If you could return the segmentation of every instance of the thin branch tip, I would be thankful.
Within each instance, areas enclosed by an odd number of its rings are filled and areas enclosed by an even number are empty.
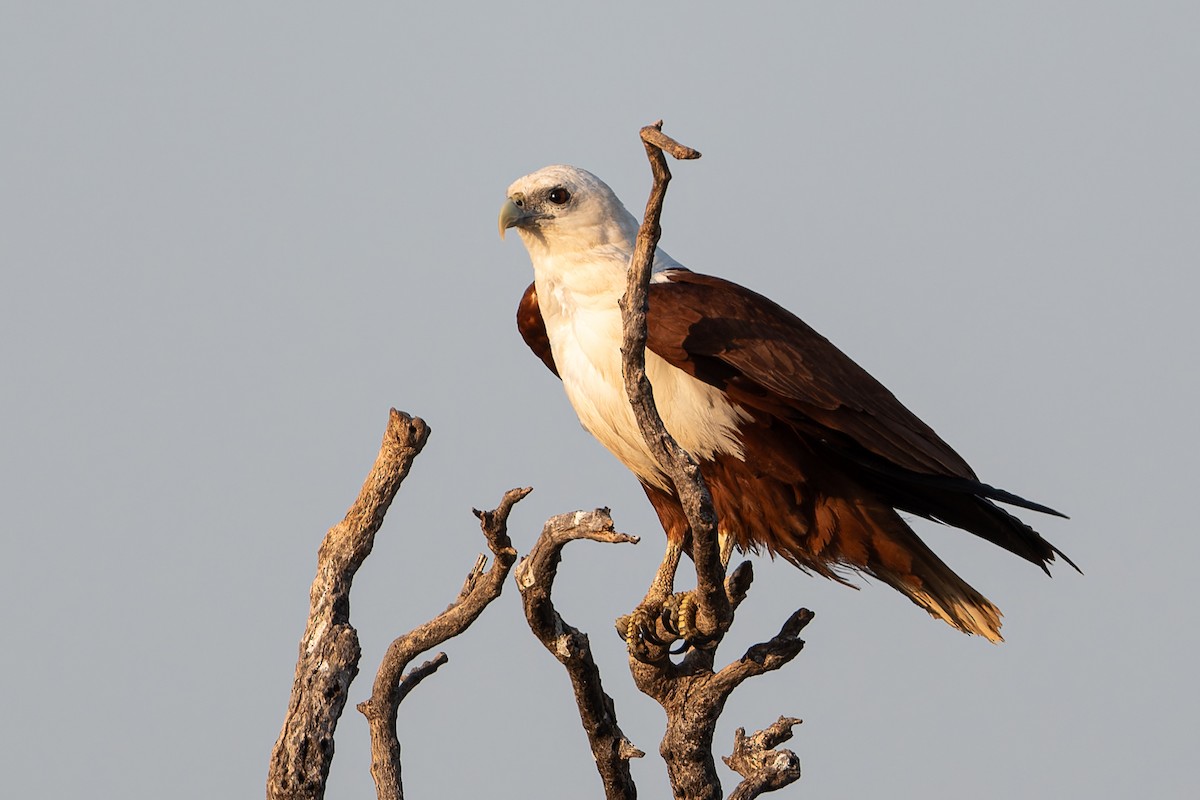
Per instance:
[[[721,758],[726,765],[744,778],[730,796],[730,800],[747,800],[784,787],[798,780],[801,775],[800,760],[794,752],[785,749],[779,750],[773,749],[792,737],[792,728],[801,723],[800,719],[781,716],[776,722],[750,736],[746,736],[744,728],[737,728],[732,754]]]
[[[638,748],[626,739],[622,739],[618,748],[618,756],[623,760],[628,761],[637,758],[641,758],[645,757],[645,752]]]
[[[806,608],[801,608],[792,614],[781,630],[781,635],[787,635],[793,638],[798,637],[799,633],[815,618],[815,613]]]
[[[407,689],[409,691],[448,662],[448,655],[442,650],[436,654],[433,658],[428,660],[404,674],[400,681],[401,690]]]
[[[701,157],[700,151],[682,144],[673,138],[662,132],[663,121],[659,119],[656,123],[643,127],[640,131],[640,136],[643,142],[667,153],[677,160],[693,160]]]
[[[464,632],[500,594],[517,556],[507,535],[507,517],[512,505],[529,491],[509,490],[499,508],[493,511],[472,510],[480,521],[481,530],[494,557],[490,569],[486,553],[478,556],[458,596],[441,614],[395,639],[388,647],[377,672],[370,699],[359,706],[370,727],[372,760],[371,771],[380,800],[400,800],[404,797],[400,779],[400,748],[396,730],[396,720],[399,704],[414,687],[449,660],[443,651],[420,666],[406,673],[405,668],[415,657]]]

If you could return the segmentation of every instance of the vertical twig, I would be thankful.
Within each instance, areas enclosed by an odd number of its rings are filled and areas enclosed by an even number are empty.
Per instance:
[[[753,578],[748,562],[733,572],[727,584],[718,546],[717,521],[711,497],[695,461],[668,435],[658,414],[645,368],[649,282],[667,184],[671,178],[663,151],[677,158],[696,158],[700,154],[661,133],[661,121],[640,131],[655,180],[629,268],[627,292],[621,303],[624,325],[622,350],[625,387],[643,435],[662,468],[670,477],[690,525],[697,582],[697,626],[708,639],[708,647],[693,650],[677,665],[665,657],[638,659],[631,649],[630,668],[638,689],[657,700],[667,714],[667,727],[660,746],[675,797],[691,800],[720,800],[722,794],[712,749],[716,724],[731,692],[747,678],[781,667],[797,655],[804,644],[797,634],[813,615],[805,610],[794,613],[774,640],[754,646],[739,660],[716,673],[712,670],[716,650]],[[798,760],[789,752],[767,755],[748,744],[744,736],[735,745],[732,767],[747,771],[735,794],[746,799],[783,786],[799,777]]]
[[[271,800],[317,800],[323,796],[334,751],[334,732],[346,702],[349,685],[357,674],[360,651],[357,633],[349,622],[350,592],[355,573],[373,547],[374,538],[399,487],[431,433],[424,421],[392,409],[380,452],[356,500],[342,521],[328,531],[319,549],[317,571],[310,592],[310,613],[300,645],[293,687],[283,728],[271,754],[266,793]]]
[[[620,304],[623,315],[622,357],[625,388],[643,436],[666,473],[670,476],[689,522],[692,538],[692,556],[696,567],[699,620],[702,631],[718,640],[732,619],[723,587],[724,569],[719,557],[717,538],[717,520],[711,496],[696,463],[666,430],[659,415],[645,368],[645,353],[647,334],[648,289],[656,247],[661,234],[660,222],[667,186],[671,178],[664,151],[679,159],[697,159],[701,154],[662,133],[660,121],[640,131],[654,179],[630,265],[626,292]]]

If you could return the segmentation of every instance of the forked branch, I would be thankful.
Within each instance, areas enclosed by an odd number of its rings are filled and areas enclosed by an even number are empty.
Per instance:
[[[795,753],[789,750],[775,750],[778,745],[792,737],[793,727],[801,723],[800,719],[781,716],[774,724],[747,737],[743,727],[736,730],[733,754],[723,758],[726,765],[744,777],[728,800],[751,800],[766,792],[774,791],[797,781],[801,774],[800,762]]]
[[[272,800],[317,800],[323,796],[334,751],[334,732],[346,702],[349,685],[356,676],[361,653],[357,633],[349,622],[349,597],[354,575],[373,547],[374,538],[395,495],[415,459],[425,445],[430,431],[424,421],[392,409],[380,452],[356,500],[342,521],[328,531],[319,549],[317,571],[310,592],[310,609],[306,628],[301,640],[292,691],[283,727],[271,754],[266,795]]]
[[[507,532],[507,520],[513,506],[532,490],[525,488],[507,491],[498,509],[485,512],[475,511],[493,557],[493,565],[485,573],[486,557],[479,556],[456,600],[440,615],[394,640],[387,650],[377,674],[371,698],[356,707],[368,720],[371,737],[372,763],[371,770],[379,800],[401,800],[403,796],[400,750],[396,727],[399,706],[404,697],[422,680],[447,661],[444,652],[405,675],[408,664],[420,654],[465,631],[500,593],[517,556]]]

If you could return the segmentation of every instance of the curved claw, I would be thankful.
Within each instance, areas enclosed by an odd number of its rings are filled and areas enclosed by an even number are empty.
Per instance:
[[[649,627],[639,628],[637,633],[643,641],[647,642],[652,645],[659,647],[666,647],[669,643],[658,637],[653,629]]]
[[[629,615],[624,636],[630,654],[641,661],[650,661],[650,655],[647,649],[647,645],[662,648],[668,647],[669,643],[664,641],[658,636],[654,623],[655,618],[648,608],[640,606]]]
[[[693,592],[680,592],[668,597],[656,614],[647,606],[640,606],[631,613],[627,619],[623,635],[631,655],[642,661],[652,660],[646,646],[664,649],[668,655],[680,655],[692,649],[705,650],[715,647],[719,641],[719,637],[701,632],[697,624],[698,607]],[[659,623],[668,636],[659,636]]]
[[[686,640],[688,646],[700,650],[705,650],[714,649],[718,643],[717,637],[702,634],[690,639]]]
[[[693,648],[700,650],[712,649],[719,641],[719,637],[701,632],[697,624],[698,607],[693,592],[680,592],[671,596],[664,605],[661,619],[664,629],[671,633],[681,643],[678,647],[668,652],[672,655],[679,655]]]
[[[660,615],[660,620],[664,628],[675,637],[680,638],[684,638],[675,622],[675,615],[671,609],[664,607]]]

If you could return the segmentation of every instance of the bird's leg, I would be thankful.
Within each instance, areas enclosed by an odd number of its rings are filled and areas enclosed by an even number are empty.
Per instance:
[[[681,652],[693,647],[704,647],[713,640],[698,629],[696,599],[693,591],[673,592],[674,581],[684,550],[684,541],[668,538],[667,550],[644,599],[632,613],[618,621],[618,627],[626,641],[632,655],[641,660],[651,660],[648,644],[663,649],[678,641],[683,645],[673,652]],[[727,567],[737,538],[725,529],[718,528],[719,555],[723,569]]]
[[[663,608],[662,617],[664,625],[670,633],[683,641],[682,651],[692,647],[703,648],[713,643],[713,638],[701,632],[697,625],[697,612],[698,608],[694,592],[681,592],[670,595]],[[735,536],[724,527],[718,527],[718,546],[720,562],[723,572],[727,569],[736,540]]]
[[[618,629],[625,639],[632,655],[640,660],[650,660],[648,644],[664,648],[670,644],[659,635],[659,623],[665,612],[666,606],[672,601],[674,581],[683,551],[683,542],[669,537],[662,562],[643,600],[631,614],[618,620]]]
[[[683,550],[682,542],[668,538],[667,547],[661,564],[641,605],[644,607],[661,608],[666,599],[672,595],[675,576],[677,572]]]

